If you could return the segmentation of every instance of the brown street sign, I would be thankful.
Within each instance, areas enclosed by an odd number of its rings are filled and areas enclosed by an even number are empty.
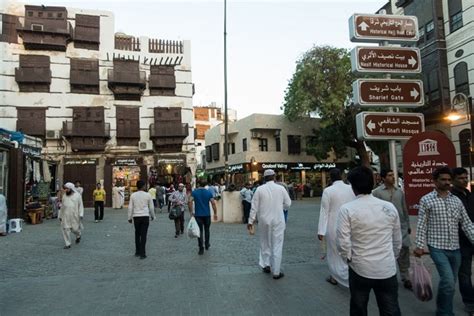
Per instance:
[[[375,112],[361,112],[356,117],[357,135],[358,139],[369,140],[393,140],[408,139],[412,136],[420,133],[424,131],[424,116],[420,113],[397,113]]]
[[[377,47],[355,47],[351,52],[352,71],[356,73],[395,73],[404,74],[421,72],[420,52],[418,48]]]
[[[350,35],[351,42],[373,42],[388,41],[397,43],[412,42],[418,41],[418,22],[416,16],[386,15],[362,14],[355,14],[349,19]]]
[[[424,99],[423,84],[421,80],[389,79],[358,79],[353,84],[353,100],[355,105],[364,107],[373,106],[388,106],[410,108],[416,107],[424,105]]]

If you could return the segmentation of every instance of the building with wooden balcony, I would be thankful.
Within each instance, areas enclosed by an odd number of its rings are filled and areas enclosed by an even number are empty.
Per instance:
[[[0,118],[0,128],[22,132],[42,140],[43,144],[41,157],[54,167],[54,178],[48,181],[60,184],[70,181],[80,180],[85,188],[84,201],[88,207],[92,204],[91,194],[97,182],[102,182],[110,198],[113,183],[123,184],[126,188],[126,198],[136,189],[136,182],[141,179],[153,184],[159,182],[165,184],[181,182],[190,183],[196,168],[194,137],[194,120],[192,102],[194,88],[192,82],[190,42],[130,35],[115,32],[113,12],[60,7],[17,5],[0,7],[0,49],[3,53],[1,80],[2,92]]]

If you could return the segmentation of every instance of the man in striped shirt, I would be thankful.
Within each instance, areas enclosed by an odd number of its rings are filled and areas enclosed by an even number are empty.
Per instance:
[[[438,286],[437,303],[437,315],[454,315],[453,310],[453,299],[458,271],[461,263],[461,259],[458,230],[460,226],[472,243],[474,239],[474,225],[469,218],[463,205],[460,199],[450,192],[452,177],[452,172],[450,168],[446,167],[437,168],[433,173],[433,178],[436,189],[420,198],[416,238],[416,242],[415,256],[421,256],[424,252],[424,247],[427,243],[431,257],[434,262],[440,276],[440,281]]]

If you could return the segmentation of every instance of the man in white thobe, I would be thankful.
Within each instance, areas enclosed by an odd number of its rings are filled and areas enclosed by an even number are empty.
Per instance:
[[[272,272],[274,279],[279,279],[285,275],[280,270],[285,227],[286,227],[283,210],[288,209],[291,205],[291,200],[287,192],[284,187],[279,185],[274,182],[275,174],[274,170],[268,169],[264,173],[265,184],[257,188],[252,199],[252,204],[247,228],[251,231],[258,214],[260,242],[260,247],[259,264],[262,268],[263,272],[268,273]]]
[[[327,264],[331,275],[325,280],[334,285],[340,284],[349,288],[348,275],[348,265],[341,257],[337,249],[336,240],[337,219],[339,210],[342,205],[355,199],[355,196],[350,185],[345,184],[342,180],[340,170],[334,167],[329,173],[332,185],[324,189],[322,196],[318,229],[318,239],[327,244]]]
[[[59,215],[58,217],[61,223],[61,226],[65,243],[64,249],[68,249],[71,248],[71,244],[70,233],[72,232],[76,237],[75,242],[79,243],[81,239],[82,220],[84,213],[82,198],[80,194],[75,191],[74,184],[69,182],[64,185],[63,189],[65,191],[62,198],[62,205],[59,211]]]

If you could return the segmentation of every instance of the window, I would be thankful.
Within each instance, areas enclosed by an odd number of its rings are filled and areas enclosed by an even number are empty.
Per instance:
[[[219,143],[216,143],[212,144],[211,153],[212,151],[212,159],[215,160],[219,160],[220,153],[219,146],[220,148],[220,144]]]
[[[247,151],[247,138],[243,138],[242,141],[242,150],[243,152]]]
[[[418,44],[420,44],[424,43],[425,39],[425,32],[424,27],[421,27],[419,30],[419,37]]]
[[[43,12],[38,12],[38,17],[43,17]]]
[[[259,141],[259,150],[262,151],[266,151],[264,152],[268,151],[268,139],[264,138],[260,138]]]
[[[459,62],[454,68],[454,73],[455,87],[456,93],[462,93],[469,97],[470,94],[468,72],[467,62]]]
[[[24,108],[17,108],[17,124],[16,129],[24,133],[32,136],[43,137],[45,136],[46,124],[46,108],[34,108],[26,107]]]
[[[468,167],[471,165],[471,161],[472,161],[474,161],[474,160],[471,154],[471,160],[469,155],[470,153],[470,143],[471,133],[470,129],[463,129],[459,134],[460,149],[461,161],[461,166],[464,167]]]
[[[18,21],[18,17],[13,15],[4,14],[0,14],[0,42],[14,43],[18,43],[18,37],[16,27],[16,25]]]
[[[438,71],[437,69],[433,69],[429,74],[429,82],[430,100],[433,101],[438,100],[440,97],[439,80]]]
[[[462,12],[459,12],[454,15],[450,17],[450,29],[451,33],[457,30],[463,26]]]
[[[462,10],[463,12],[462,4],[462,0],[451,0],[447,1],[448,5],[448,9],[450,20],[449,24],[451,33],[454,32],[463,26],[463,21]]]
[[[53,17],[53,13],[52,12],[48,12],[48,18],[52,18]]]
[[[428,41],[434,38],[434,22],[432,19],[431,21],[427,23],[425,27],[426,29],[426,40]]]
[[[99,64],[97,59],[78,59],[70,58],[70,80],[71,92],[74,93],[99,94],[100,90],[99,83]]]
[[[230,154],[235,154],[235,143],[228,143],[229,153]]]
[[[150,91],[150,95],[173,96],[175,95],[176,83],[175,73],[174,66],[158,66],[152,65],[150,69],[149,85]]]
[[[116,109],[116,119],[117,129],[116,133],[117,141],[117,145],[122,146],[136,146],[140,138],[139,107],[135,107],[117,106]]]
[[[288,135],[288,154],[300,154],[301,152],[301,136],[297,135]]]
[[[57,17],[60,18],[64,17],[63,16],[63,13],[57,13]]]
[[[211,162],[212,160],[212,151],[211,146],[206,146],[205,149],[206,162]]]
[[[277,152],[280,152],[281,150],[281,139],[279,135],[277,136],[275,136],[275,145],[276,145],[275,147]]]
[[[28,11],[27,13],[28,17],[33,17],[33,12],[32,11]]]

